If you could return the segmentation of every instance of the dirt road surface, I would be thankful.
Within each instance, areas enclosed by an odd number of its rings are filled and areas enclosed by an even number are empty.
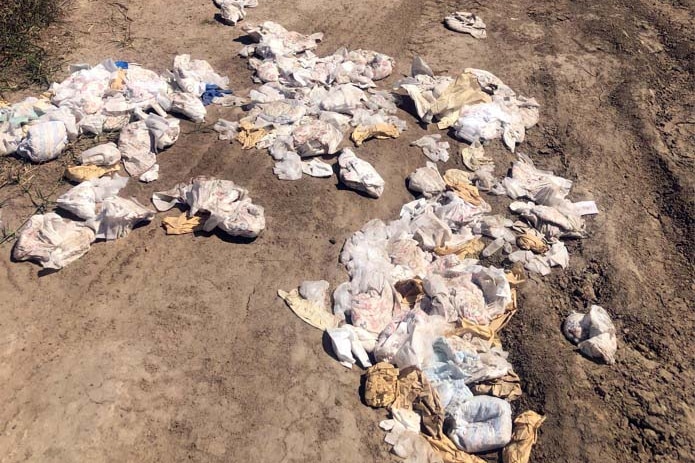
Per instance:
[[[371,200],[336,187],[335,180],[277,181],[270,156],[216,140],[215,134],[184,122],[180,141],[160,157],[160,180],[148,185],[131,182],[127,191],[146,203],[151,193],[201,174],[231,179],[249,189],[254,200],[266,208],[267,230],[253,243],[239,243],[220,235],[167,237],[156,223],[137,229],[125,239],[95,245],[86,256],[59,272],[48,273],[31,264],[10,262],[10,245],[0,248],[0,461],[394,462],[377,423],[387,415],[362,405],[358,392],[361,372],[345,370],[324,347],[321,334],[295,317],[276,295],[277,288],[291,289],[304,279],[328,279],[333,287],[347,278],[337,259],[343,240],[370,218],[392,219],[410,197],[403,179],[426,159],[408,143],[427,132],[404,112],[409,128],[399,140],[369,141],[359,152],[376,167],[388,184],[383,198]],[[536,462],[695,462],[694,235],[695,50],[692,0],[510,1],[467,2],[422,0],[262,0],[244,22],[277,21],[292,31],[326,33],[318,52],[330,53],[340,46],[374,49],[396,57],[397,71],[389,83],[407,71],[414,53],[423,56],[437,73],[457,74],[468,66],[490,70],[522,94],[536,97],[541,104],[541,121],[521,147],[535,162],[575,181],[574,199],[596,199],[602,213],[589,221],[590,237],[570,245],[571,268],[543,279],[532,278],[521,291],[520,310],[504,333],[504,343],[523,382],[524,396],[515,406],[516,412],[530,408],[548,415],[532,458]],[[109,57],[135,61],[156,70],[166,69],[179,52],[207,60],[222,74],[229,75],[236,93],[244,96],[253,85],[244,59],[237,56],[243,31],[214,21],[215,6],[206,0],[104,2],[76,0],[65,24],[52,30],[70,62],[97,62]],[[620,345],[615,366],[597,365],[579,355],[560,333],[561,319],[591,302],[606,306],[617,324]],[[488,26],[488,40],[478,40],[446,30],[440,22],[448,12],[464,9],[481,14]],[[5,223],[12,225],[34,210],[26,195],[6,187],[0,190]],[[497,143],[488,150],[502,168],[514,158]],[[59,169],[52,163],[37,171],[49,186]],[[207,121],[233,117],[233,109],[214,109]],[[446,167],[461,165],[453,155]]]

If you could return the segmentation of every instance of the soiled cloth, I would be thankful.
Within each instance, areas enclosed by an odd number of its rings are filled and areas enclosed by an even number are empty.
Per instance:
[[[471,184],[468,174],[466,172],[456,169],[450,169],[445,172],[443,179],[446,185],[458,195],[463,200],[475,206],[481,205],[482,201],[478,188]]]
[[[485,461],[479,457],[464,452],[458,449],[454,443],[445,435],[443,435],[439,438],[435,438],[428,436],[424,436],[430,444],[438,453],[441,457],[444,463],[485,463]]]
[[[412,410],[418,413],[421,418],[422,431],[429,436],[436,437],[443,435],[442,431],[443,427],[445,414],[435,390],[423,375],[422,371],[414,367],[408,367],[400,371],[398,378],[397,396],[392,405],[393,408]]]
[[[515,418],[511,441],[503,450],[502,455],[504,463],[528,463],[530,460],[530,455],[533,445],[536,443],[538,430],[546,419],[546,417],[530,410],[522,413]]]
[[[66,168],[64,176],[69,180],[76,182],[82,182],[99,178],[109,173],[120,171],[120,164],[116,164],[116,165],[104,167],[96,165],[90,165],[70,166]]]
[[[215,98],[222,97],[225,95],[232,94],[232,90],[224,89],[220,88],[217,84],[206,84],[204,93],[200,96],[203,103],[203,105],[207,106],[213,103]]]
[[[310,301],[301,297],[297,289],[294,289],[288,293],[282,290],[278,290],[278,294],[287,304],[292,311],[305,322],[321,330],[325,330],[337,327],[337,321],[336,317],[325,309]]]
[[[521,397],[522,391],[519,378],[517,374],[513,372],[510,372],[500,378],[493,379],[484,381],[473,385],[469,385],[469,389],[476,395],[489,395],[507,400],[508,401],[513,401]]]
[[[404,280],[399,281],[394,284],[394,287],[402,299],[402,303],[407,304],[411,308],[413,307],[424,297],[425,293],[422,282],[418,277],[414,279]]]
[[[200,228],[202,219],[198,216],[195,216],[188,218],[186,213],[182,213],[181,215],[172,217],[166,217],[162,219],[162,225],[165,229],[166,235],[178,235],[192,233]]]
[[[527,232],[517,237],[516,242],[520,249],[526,250],[530,250],[537,254],[545,254],[550,249],[548,245],[542,237],[535,234],[531,232]]]
[[[461,451],[456,446],[444,432],[443,428],[445,413],[436,391],[420,370],[414,367],[410,367],[400,370],[396,383],[396,395],[390,406],[391,410],[408,410],[417,413],[420,417],[421,432],[444,463],[480,463],[484,461],[478,457]],[[383,370],[392,375],[397,369],[389,364],[382,363],[390,367]],[[392,391],[393,376],[389,376],[388,392]]]
[[[457,77],[455,81],[448,86],[429,108],[428,115],[433,118],[438,120],[437,125],[439,129],[444,129],[453,126],[457,120],[463,107],[481,103],[486,103],[491,101],[490,96],[482,91],[477,79],[473,74],[463,73]]]
[[[436,247],[434,250],[435,254],[442,256],[454,254],[460,259],[473,258],[478,259],[480,252],[486,247],[480,236],[469,240],[458,244],[441,247]]]
[[[356,146],[360,146],[365,140],[372,138],[381,139],[394,138],[398,138],[400,134],[399,129],[394,124],[384,123],[380,123],[368,126],[359,125],[352,132],[351,137]]]
[[[399,369],[386,362],[379,362],[368,369],[365,375],[366,376],[364,397],[365,403],[369,406],[377,408],[389,407],[393,404],[397,397],[398,393],[398,383]]]
[[[237,134],[236,138],[242,145],[242,149],[250,149],[255,147],[267,133],[264,128],[257,128],[251,123],[247,121],[241,121],[238,134]]]

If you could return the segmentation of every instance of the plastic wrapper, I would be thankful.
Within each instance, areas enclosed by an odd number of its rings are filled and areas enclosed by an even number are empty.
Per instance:
[[[66,147],[68,140],[67,132],[65,124],[60,121],[49,121],[47,122],[40,122],[30,126],[28,130],[26,138],[19,144],[16,151],[22,157],[36,163],[46,162],[54,159],[58,157]]]
[[[448,28],[454,31],[469,34],[475,38],[479,39],[483,39],[487,37],[485,24],[480,17],[472,13],[466,12],[459,11],[447,16],[444,21]]]
[[[139,176],[139,180],[145,183],[149,183],[155,181],[159,178],[159,164],[154,164],[151,168]]]
[[[81,164],[86,165],[109,166],[116,164],[121,160],[121,153],[116,144],[110,142],[104,144],[98,145],[82,152],[79,157]]]
[[[446,408],[447,415],[450,421],[450,428],[448,435],[459,448],[470,453],[482,452],[500,449],[510,442],[512,431],[512,414],[510,404],[502,399],[486,396],[476,396],[471,398],[465,398],[461,400],[453,399]]]
[[[309,161],[302,161],[302,172],[305,174],[313,177],[324,178],[332,177],[334,172],[332,166],[316,158]]]
[[[173,74],[177,85],[182,91],[194,94],[200,96],[205,90],[205,84],[214,84],[223,89],[227,89],[229,85],[229,78],[223,77],[216,73],[210,64],[203,60],[191,59],[190,55],[185,54],[175,56],[173,66]]]
[[[96,216],[85,223],[94,230],[97,239],[112,240],[122,238],[128,235],[136,225],[142,222],[148,222],[153,219],[155,212],[145,207],[134,199],[130,199],[114,196],[103,199],[100,210]]]
[[[57,198],[56,205],[60,208],[75,215],[80,218],[85,220],[95,218],[101,203],[105,198],[116,196],[121,189],[127,184],[128,178],[119,176],[112,176],[83,182],[76,186]]]
[[[156,156],[151,147],[151,138],[149,129],[144,121],[138,121],[129,124],[120,133],[118,144],[126,171],[132,176],[140,176],[149,170],[156,162]]]
[[[280,180],[297,180],[302,178],[303,170],[303,164],[300,156],[293,152],[287,152],[281,160],[275,162],[275,167],[273,168],[273,172]]]
[[[228,24],[233,25],[242,20],[246,17],[246,8],[256,7],[258,4],[257,0],[216,0],[215,2],[221,11],[220,15],[223,21]]]
[[[209,214],[202,229],[208,232],[218,227],[227,234],[248,238],[256,238],[265,227],[265,217],[263,207],[253,204],[246,190],[238,186],[232,181],[206,177],[196,177],[188,184],[180,184],[168,191],[154,193],[151,200],[158,211],[166,211],[178,204],[186,203],[190,208],[189,216],[195,215],[199,212]]]
[[[429,161],[425,167],[419,168],[408,176],[408,188],[414,192],[421,193],[426,199],[441,193],[445,190],[446,185],[435,164]]]
[[[449,158],[449,143],[440,141],[441,139],[441,134],[436,134],[432,135],[426,135],[411,143],[411,146],[416,146],[421,148],[425,156],[432,162],[446,162]]]
[[[178,139],[180,132],[180,124],[179,120],[171,118],[166,118],[156,115],[150,115],[145,119],[145,123],[151,134],[154,148],[158,151],[167,148],[175,143]]]
[[[615,364],[615,353],[617,349],[617,340],[615,327],[607,312],[601,307],[596,305],[592,305],[589,312],[584,315],[574,312],[568,316],[563,325],[563,331],[565,335],[569,340],[578,345],[581,352],[585,355],[591,358],[596,359],[608,364]]]
[[[305,124],[297,126],[292,133],[294,144],[298,153],[303,157],[316,156],[326,154],[332,154],[336,153],[344,135],[336,127],[329,123],[318,120],[313,120]]]
[[[95,239],[95,235],[93,231],[81,223],[65,219],[54,213],[48,213],[43,215],[34,215],[29,220],[18,232],[18,238],[13,249],[12,255],[15,260],[31,260],[39,263],[42,267],[52,269],[60,269],[71,263],[87,253]]]
[[[346,148],[342,152],[338,160],[340,167],[340,179],[346,186],[352,189],[363,192],[370,196],[376,198],[380,197],[384,190],[385,182],[371,164],[357,157],[352,151]]]

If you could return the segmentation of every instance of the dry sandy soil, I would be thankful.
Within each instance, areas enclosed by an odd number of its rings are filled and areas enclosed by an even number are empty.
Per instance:
[[[119,461],[394,462],[377,424],[386,413],[363,406],[359,396],[360,372],[343,369],[331,356],[319,332],[297,319],[276,295],[277,288],[291,289],[304,279],[328,279],[333,286],[347,278],[337,259],[343,240],[370,218],[392,219],[410,197],[403,179],[426,159],[408,143],[427,132],[405,113],[410,127],[399,140],[369,141],[360,151],[387,180],[386,194],[375,201],[336,187],[335,181],[308,179],[284,183],[273,177],[270,156],[216,140],[215,134],[185,122],[180,142],[160,156],[161,180],[149,186],[132,181],[127,190],[145,203],[153,192],[200,174],[229,178],[248,188],[268,216],[267,231],[253,243],[234,242],[221,235],[167,237],[156,221],[119,241],[96,244],[86,256],[57,273],[42,272],[33,264],[11,262],[9,243],[0,248],[0,384],[0,461]],[[532,459],[537,462],[695,462],[694,234],[695,50],[692,0],[512,1],[465,2],[424,0],[262,0],[245,22],[276,21],[295,31],[327,33],[319,51],[326,54],[341,46],[376,49],[396,57],[399,75],[407,72],[412,54],[421,54],[438,73],[455,74],[470,66],[490,70],[519,92],[537,98],[542,106],[541,121],[521,148],[539,164],[575,181],[574,199],[596,199],[602,213],[589,221],[590,237],[570,245],[571,267],[544,279],[532,278],[521,291],[520,311],[505,331],[503,340],[523,381],[524,396],[515,406],[517,411],[530,408],[548,415]],[[91,0],[76,0],[65,24],[51,30],[70,62],[97,62],[107,57],[126,59],[163,71],[178,52],[209,60],[218,71],[230,76],[236,93],[244,96],[252,85],[245,61],[237,56],[242,30],[215,22],[216,8],[208,0],[122,0],[121,5]],[[594,301],[613,314],[620,340],[616,366],[597,365],[579,355],[560,333],[562,317]],[[489,39],[480,41],[446,30],[440,22],[447,12],[460,9],[476,11],[487,21]],[[0,188],[5,224],[12,228],[35,209],[17,187]],[[53,198],[69,185],[52,188],[60,174],[59,161],[36,168],[34,185]],[[489,150],[503,168],[514,158],[495,143]],[[214,109],[208,120],[233,116],[233,109]],[[447,168],[461,165],[454,155]],[[121,10],[132,20],[127,28]]]

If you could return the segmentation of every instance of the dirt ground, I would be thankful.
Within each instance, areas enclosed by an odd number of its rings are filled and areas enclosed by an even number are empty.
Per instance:
[[[409,128],[399,140],[369,141],[359,151],[384,176],[388,188],[378,201],[337,188],[334,180],[278,181],[272,173],[272,158],[263,152],[241,151],[238,145],[217,140],[210,130],[185,123],[178,143],[160,156],[160,180],[148,185],[131,182],[126,192],[146,203],[152,193],[201,174],[231,179],[247,188],[267,214],[267,231],[253,243],[236,242],[221,235],[165,236],[159,225],[161,217],[115,242],[97,243],[86,256],[57,273],[42,272],[34,264],[10,262],[10,244],[0,247],[0,384],[0,461],[394,462],[377,424],[386,413],[363,406],[358,393],[361,372],[343,369],[325,348],[321,333],[296,318],[276,295],[277,288],[291,289],[304,279],[327,279],[334,286],[347,278],[337,259],[343,240],[370,218],[395,218],[402,204],[412,198],[403,179],[426,159],[408,143],[427,132],[404,112]],[[541,104],[541,120],[520,148],[541,165],[575,181],[573,199],[596,199],[601,213],[588,222],[589,238],[570,244],[571,268],[546,278],[533,278],[521,289],[520,310],[504,332],[503,342],[523,383],[524,396],[515,406],[516,411],[531,408],[548,416],[531,460],[537,462],[695,462],[695,359],[694,332],[695,140],[695,4],[692,0],[508,1],[469,2],[422,0],[260,0],[260,7],[249,11],[246,23],[272,20],[298,32],[326,32],[319,53],[330,53],[340,46],[374,49],[395,56],[398,71],[390,83],[408,70],[413,53],[423,56],[437,73],[456,74],[468,66],[490,70],[522,94],[536,97]],[[207,60],[221,73],[230,76],[235,93],[244,96],[253,85],[244,59],[238,57],[240,29],[215,22],[216,7],[208,0],[76,1],[65,23],[50,30],[50,39],[65,51],[67,62],[97,62],[107,57],[132,60],[159,71],[168,67],[178,52]],[[620,334],[616,365],[598,365],[582,357],[561,335],[561,319],[593,301],[611,312]],[[449,12],[462,9],[479,13],[488,25],[488,40],[478,40],[446,30],[440,20]],[[36,208],[17,186],[0,189],[5,226],[15,226]],[[60,161],[36,168],[34,186],[52,198],[70,187],[59,183]],[[514,158],[497,143],[488,150],[502,167]],[[234,109],[213,109],[207,121],[234,116]],[[462,165],[454,155],[446,167]]]

